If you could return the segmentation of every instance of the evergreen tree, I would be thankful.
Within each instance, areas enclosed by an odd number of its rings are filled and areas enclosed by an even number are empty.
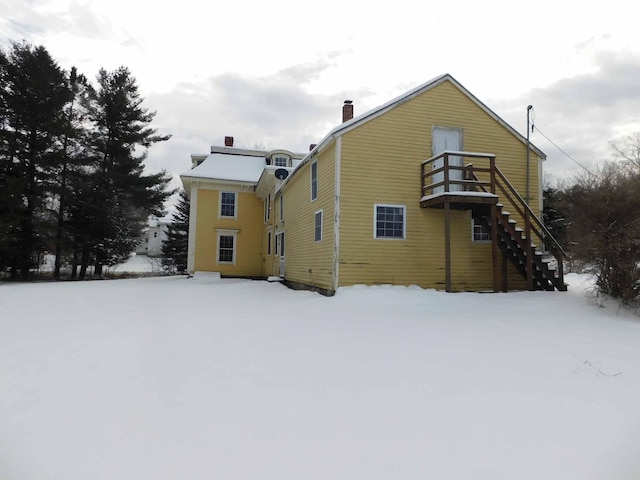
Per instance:
[[[142,107],[143,99],[139,94],[136,82],[127,68],[121,67],[112,72],[101,69],[97,78],[98,84],[97,89],[90,89],[87,104],[88,116],[93,125],[91,145],[95,163],[90,185],[85,185],[82,190],[95,202],[75,210],[76,214],[89,211],[97,223],[85,226],[76,216],[74,223],[78,237],[82,243],[82,266],[80,274],[81,279],[91,256],[95,257],[95,273],[100,276],[103,265],[112,265],[121,261],[124,255],[132,251],[149,214],[162,216],[164,201],[173,193],[167,189],[170,179],[165,170],[158,174],[144,174],[144,161],[149,147],[156,142],[168,140],[169,136],[157,135],[157,131],[149,126],[156,114]]]
[[[19,269],[22,278],[27,278],[35,256],[47,248],[52,229],[52,221],[49,201],[52,184],[57,166],[60,161],[60,139],[64,129],[64,105],[69,101],[70,95],[64,72],[54,61],[43,46],[34,47],[26,43],[14,43],[9,52],[0,59],[1,97],[0,104],[2,119],[0,161],[0,179],[3,227],[0,233],[0,242],[12,269],[12,276],[16,276]]]
[[[86,112],[81,106],[86,103],[86,98],[88,91],[88,83],[85,75],[79,74],[74,66],[67,77],[71,94],[70,100],[65,107],[66,124],[62,139],[61,156],[54,192],[57,200],[55,246],[54,278],[59,278],[63,254],[70,250],[69,239],[70,233],[67,227],[70,201],[74,198],[73,193],[74,187],[78,187],[81,179],[87,175],[84,167],[90,162],[86,145],[88,138],[84,120]]]
[[[188,237],[189,227],[190,201],[185,190],[181,189],[179,193],[179,197],[175,212],[173,213],[172,220],[167,229],[167,238],[163,243],[162,248],[163,266],[168,270],[172,272],[176,271],[181,273],[187,270]]]

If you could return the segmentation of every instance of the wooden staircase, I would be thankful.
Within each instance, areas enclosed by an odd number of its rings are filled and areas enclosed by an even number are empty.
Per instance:
[[[446,290],[451,291],[450,253],[449,214],[451,209],[472,210],[474,216],[490,227],[492,246],[493,280],[494,291],[508,291],[507,263],[511,263],[526,281],[528,290],[566,291],[567,287],[564,282],[563,261],[568,258],[566,253],[496,165],[495,156],[491,154],[447,151],[423,162],[421,167],[422,185],[421,206],[425,208],[443,208],[445,212],[445,238]],[[473,159],[489,165],[474,166],[470,163],[460,167],[460,157]],[[520,227],[501,201],[509,205],[523,223]],[[451,164],[450,157],[455,158],[458,165]],[[433,168],[437,162],[438,168]]]

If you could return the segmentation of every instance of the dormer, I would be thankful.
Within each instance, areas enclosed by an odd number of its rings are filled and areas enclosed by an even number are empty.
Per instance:
[[[267,153],[266,157],[266,165],[277,167],[292,168],[292,161],[293,153],[286,150],[274,150]]]

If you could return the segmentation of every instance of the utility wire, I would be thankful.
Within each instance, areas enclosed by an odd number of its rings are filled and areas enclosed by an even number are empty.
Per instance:
[[[538,131],[542,136],[554,146],[562,153],[568,158],[581,168],[586,171],[589,175],[598,177],[582,164],[575,159],[564,150],[555,143],[536,126],[532,124],[532,130],[534,129]]]

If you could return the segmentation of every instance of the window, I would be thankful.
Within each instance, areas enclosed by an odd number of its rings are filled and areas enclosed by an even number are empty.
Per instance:
[[[220,192],[220,217],[232,218],[236,217],[236,192]]]
[[[236,258],[236,231],[223,230],[218,232],[218,243],[217,264],[235,264]]]
[[[321,211],[316,212],[314,216],[314,242],[318,242],[322,240],[322,234],[323,214],[323,210],[319,210]]]
[[[267,240],[267,255],[271,255],[272,245],[272,232],[270,231],[268,231]]]
[[[406,207],[403,205],[380,205],[376,204],[374,207],[375,222],[374,223],[374,238],[381,239],[404,239],[406,235],[405,213]]]
[[[276,156],[273,161],[273,165],[277,167],[287,167],[288,165],[288,158],[286,157],[280,156]]]
[[[489,220],[486,216],[478,215],[474,214],[472,218],[472,240],[475,242],[491,242],[491,233]]]
[[[267,222],[270,218],[270,212],[271,208],[270,195],[269,195],[265,198],[264,205],[265,209],[264,214],[264,221]]]
[[[318,165],[316,159],[311,165],[311,201],[317,199],[318,195]]]
[[[281,257],[284,256],[285,247],[284,236],[284,232],[278,232],[280,233],[276,233],[275,240],[275,254],[276,256],[280,255]]]
[[[283,195],[281,195],[279,201],[279,221],[282,222],[283,220]]]

